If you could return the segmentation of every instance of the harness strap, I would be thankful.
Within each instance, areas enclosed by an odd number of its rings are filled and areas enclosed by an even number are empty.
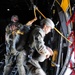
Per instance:
[[[19,34],[23,35],[25,33],[20,31],[21,30],[17,30],[16,33]],[[15,33],[15,31],[12,31],[13,36]]]

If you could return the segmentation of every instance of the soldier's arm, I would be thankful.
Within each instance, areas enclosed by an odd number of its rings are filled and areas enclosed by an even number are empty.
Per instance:
[[[10,29],[8,25],[7,26],[5,29],[5,41],[8,41],[9,37],[8,39],[9,36],[7,35],[10,34],[11,30],[10,32]]]
[[[5,33],[9,34],[11,31],[9,26],[8,25],[5,29]]]
[[[8,32],[9,30],[8,25],[5,29],[5,32]]]
[[[35,17],[35,18],[27,22],[26,25],[28,26],[33,25],[31,24],[37,20],[37,17]]]
[[[39,54],[44,55],[48,58],[50,58],[48,57],[53,55],[53,51],[44,44],[43,38],[40,33],[36,35],[35,40],[36,44],[35,42],[35,47]]]

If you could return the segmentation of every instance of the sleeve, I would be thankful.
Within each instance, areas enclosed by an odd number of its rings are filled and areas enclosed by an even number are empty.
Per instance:
[[[7,35],[11,32],[9,26],[7,25],[5,29],[5,41],[8,41],[8,37],[10,36]]]
[[[11,31],[9,25],[5,28],[5,33],[9,34]]]
[[[35,35],[35,47],[39,54],[47,56],[45,55],[49,55],[49,51],[47,49],[45,44],[44,43],[44,39],[41,33],[39,33]]]
[[[8,25],[5,29],[5,31],[6,33],[9,29]]]

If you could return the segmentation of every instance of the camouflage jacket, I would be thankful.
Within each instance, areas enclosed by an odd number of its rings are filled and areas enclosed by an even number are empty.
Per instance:
[[[5,30],[6,33],[8,34],[15,30],[18,30],[22,25],[23,27],[23,25],[17,22],[18,23],[14,23],[10,22],[12,23],[8,24]]]
[[[50,53],[49,52],[47,49],[45,44],[44,43],[45,32],[40,28],[35,28],[32,32],[30,36],[30,45],[29,45],[31,49],[35,50],[32,56],[32,57],[41,62],[42,62],[46,59],[46,55]]]

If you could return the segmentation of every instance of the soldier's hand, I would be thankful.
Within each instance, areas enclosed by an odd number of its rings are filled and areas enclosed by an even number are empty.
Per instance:
[[[35,22],[37,19],[37,17],[35,17],[34,20]]]
[[[47,59],[48,58],[53,55],[53,52],[51,48],[47,47],[48,52],[49,50],[49,55],[46,55]]]
[[[36,16],[35,18],[31,20],[26,23],[27,26],[31,26],[33,22],[34,22],[38,19],[37,18]]]

